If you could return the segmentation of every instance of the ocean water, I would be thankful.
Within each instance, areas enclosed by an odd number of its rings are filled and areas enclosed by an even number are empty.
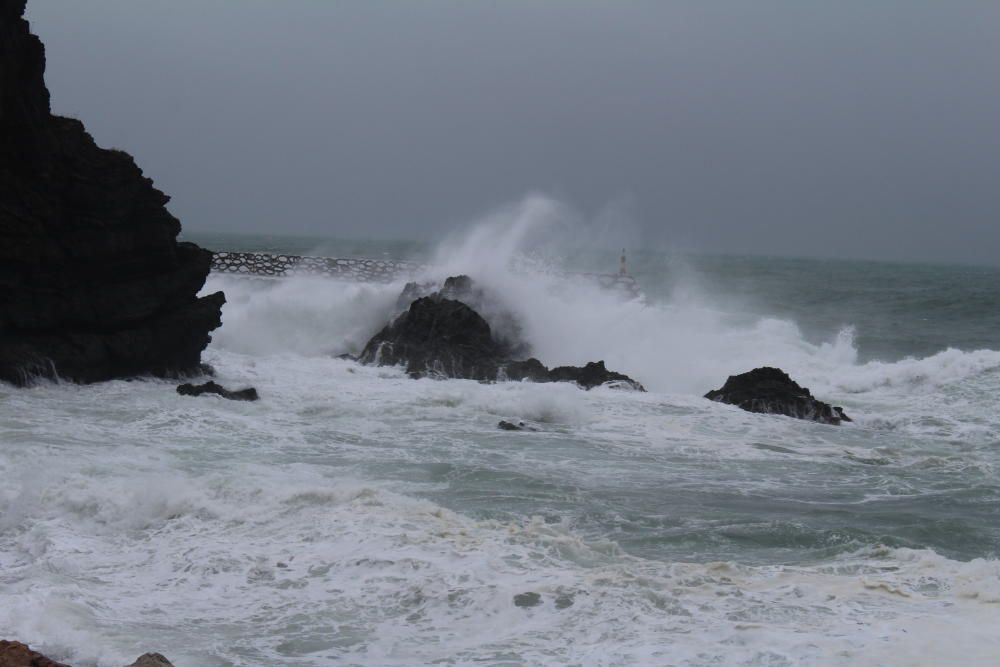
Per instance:
[[[179,667],[238,665],[844,665],[1000,665],[1000,269],[751,257],[688,257],[632,248],[627,261],[646,293],[632,300],[546,268],[616,271],[619,249],[539,243],[532,235],[546,214],[529,207],[484,222],[441,245],[190,234],[213,249],[432,259],[435,277],[467,271],[517,316],[534,353],[548,365],[601,360],[645,384],[648,394],[558,385],[410,380],[397,368],[368,368],[334,357],[358,350],[390,317],[402,284],[370,285],[314,279],[254,280],[212,275],[205,290],[225,289],[224,323],[205,355],[226,387],[257,386],[257,404],[178,396],[168,380],[119,381],[84,387],[48,382],[23,391],[0,385],[0,634],[19,639],[74,665],[122,666],[146,650],[162,651]],[[856,422],[836,427],[744,412],[700,397],[732,375],[764,364],[780,366],[820,398],[844,407]],[[499,419],[524,420],[537,432],[500,432]],[[516,606],[514,595],[538,593],[538,606]]]

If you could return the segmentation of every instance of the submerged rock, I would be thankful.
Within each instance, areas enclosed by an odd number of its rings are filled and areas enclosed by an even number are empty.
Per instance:
[[[535,592],[525,592],[514,596],[513,599],[514,605],[520,607],[533,607],[541,604],[541,595]]]
[[[239,390],[229,390],[212,381],[198,385],[187,383],[177,386],[176,390],[178,394],[188,396],[200,396],[204,394],[215,394],[230,400],[247,401],[257,401],[259,397],[256,389],[252,387]]]
[[[27,645],[16,641],[0,640],[0,667],[69,667],[63,663],[56,662],[33,650]]]
[[[407,309],[369,340],[358,359],[361,363],[376,365],[404,365],[410,377],[429,377],[471,379],[489,382],[505,380],[544,382],[574,382],[586,389],[602,385],[645,391],[641,384],[622,374],[607,370],[602,361],[588,363],[583,367],[564,366],[550,370],[536,358],[516,359],[517,350],[506,341],[497,339],[489,322],[469,305],[453,297],[465,295],[483,301],[484,297],[467,275],[447,278],[441,291],[416,298]],[[401,296],[419,293],[422,287],[416,283],[408,283]]]
[[[514,431],[537,431],[537,429],[529,426],[522,421],[517,422],[516,424],[505,420],[501,420],[496,427],[501,430]]]
[[[159,653],[146,653],[138,658],[135,662],[126,667],[173,667],[172,663]]]
[[[777,414],[834,425],[851,420],[840,407],[835,407],[814,398],[808,389],[797,384],[781,369],[770,367],[763,367],[735,376],[730,376],[722,388],[708,392],[705,397],[714,401],[735,405],[747,411],[768,414]]]
[[[565,609],[571,607],[574,603],[574,596],[571,594],[565,593],[557,596],[555,600],[555,607],[558,609]]]
[[[197,372],[201,353],[210,340],[209,332],[221,325],[220,314],[225,298],[221,292],[197,298],[210,269],[211,253],[193,244],[177,242],[181,223],[164,207],[170,198],[156,188],[126,152],[99,148],[79,120],[52,115],[44,81],[45,49],[23,18],[24,0],[0,0],[0,380],[23,385],[40,376],[87,382],[139,375],[178,376]]]

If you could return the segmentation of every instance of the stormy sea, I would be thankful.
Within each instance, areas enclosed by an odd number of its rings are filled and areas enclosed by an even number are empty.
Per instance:
[[[0,635],[29,638],[36,649],[76,665],[118,667],[145,650],[159,650],[180,667],[244,665],[461,665],[884,666],[1000,664],[1000,268],[688,254],[630,246],[626,269],[642,289],[638,295],[602,288],[579,273],[620,271],[620,243],[556,247],[531,241],[532,221],[514,218],[476,226],[440,245],[189,233],[187,238],[214,249],[427,261],[434,278],[466,273],[510,310],[531,353],[551,366],[599,360],[643,383],[646,393],[555,384],[407,378],[403,368],[362,365],[337,355],[356,354],[395,312],[406,277],[390,283],[343,282],[310,276],[270,280],[212,273],[204,291],[224,290],[228,301],[205,357],[225,387],[256,386],[262,400],[252,403],[179,396],[170,380],[115,381],[87,386],[45,381],[22,391],[0,384]],[[762,366],[778,366],[820,399],[842,407],[854,422],[836,426],[749,412],[702,398],[733,375]],[[500,431],[499,420],[522,422],[533,430]]]

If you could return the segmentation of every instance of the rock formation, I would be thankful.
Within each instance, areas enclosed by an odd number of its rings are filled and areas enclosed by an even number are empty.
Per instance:
[[[501,350],[492,337],[489,325],[480,315],[462,302],[435,295],[416,299],[409,308],[368,342],[359,358],[360,362],[381,365],[394,365],[405,364],[410,375],[415,377],[434,376],[487,380],[496,378],[498,365],[501,359]]]
[[[498,422],[497,428],[501,430],[510,431],[537,431],[537,429],[526,425],[522,420],[517,423],[509,422],[505,420],[502,420]]]
[[[586,389],[607,384],[620,387],[645,391],[640,384],[623,374],[608,370],[603,361],[588,362],[584,367],[565,366],[553,368],[549,373],[549,381],[569,381],[574,382]]]
[[[0,640],[0,667],[70,667],[64,664],[53,661],[22,643],[14,641]],[[126,667],[173,667],[171,662],[159,653],[147,653],[139,657],[134,663]]]
[[[26,645],[19,642],[4,640],[0,640],[0,667],[68,667],[67,665],[53,661],[41,654],[32,650]]]
[[[257,401],[259,397],[256,389],[252,387],[239,390],[229,390],[212,381],[198,385],[189,383],[185,383],[177,386],[176,390],[178,394],[188,396],[200,396],[206,394],[214,394],[230,400],[245,401]]]
[[[126,667],[173,667],[172,663],[159,653],[146,653],[138,658],[136,661]]]
[[[0,380],[24,385],[37,375],[86,382],[146,374],[169,376],[196,372],[211,330],[219,327],[223,293],[197,298],[210,269],[211,253],[193,244],[176,242],[181,223],[164,208],[169,198],[154,187],[126,152],[99,148],[78,120],[52,115],[43,76],[45,65],[44,47],[23,18],[26,0],[0,0]]]
[[[808,389],[800,386],[779,368],[763,367],[735,376],[730,376],[722,388],[708,392],[705,397],[715,401],[735,405],[747,411],[768,414],[776,414],[833,425],[838,425],[842,422],[851,420],[840,407],[835,407],[814,398]]]
[[[645,391],[641,385],[625,375],[606,370],[603,361],[589,363],[582,368],[565,366],[550,370],[535,358],[520,360],[513,358],[518,353],[508,342],[497,340],[488,322],[475,310],[464,302],[451,297],[467,295],[480,301],[484,298],[465,275],[447,279],[443,290],[415,299],[404,312],[369,340],[358,359],[361,363],[379,365],[405,365],[409,376],[472,379],[483,381],[512,380],[529,380],[537,382],[572,381],[587,389],[609,383],[616,387]],[[412,283],[405,287],[402,298],[418,294],[421,288]]]
[[[468,306],[489,323],[493,339],[504,348],[504,355],[510,358],[524,358],[530,356],[531,348],[524,339],[521,324],[509,307],[495,294],[489,294],[479,286],[475,285],[468,275],[460,275],[447,278],[440,286],[433,282],[408,282],[396,302],[396,310],[403,313],[416,299],[428,296],[438,295],[445,298],[459,301]]]

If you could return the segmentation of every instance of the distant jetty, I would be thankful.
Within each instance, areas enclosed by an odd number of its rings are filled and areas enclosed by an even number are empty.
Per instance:
[[[213,254],[211,267],[213,272],[241,275],[249,277],[282,278],[294,276],[315,276],[347,281],[385,283],[411,278],[431,268],[428,264],[402,260],[361,258],[335,258],[254,252],[217,252]],[[605,288],[619,290],[631,296],[638,296],[642,292],[633,276],[621,271],[615,274],[593,273],[567,273],[561,275],[582,277],[593,281]]]

